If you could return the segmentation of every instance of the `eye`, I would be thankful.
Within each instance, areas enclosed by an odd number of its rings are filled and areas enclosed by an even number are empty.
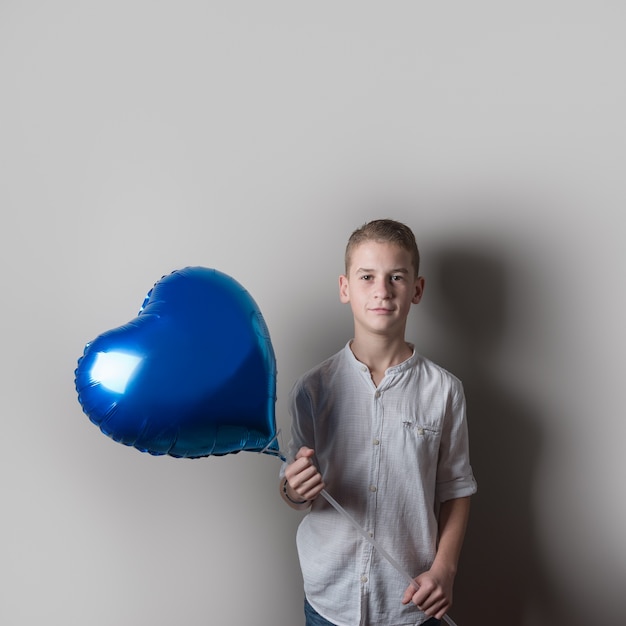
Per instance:
[[[360,276],[360,280],[369,281],[372,277],[373,276],[366,274],[364,274]]]
[[[395,274],[397,275],[392,275],[391,278],[392,281],[400,281],[404,280],[404,276]]]

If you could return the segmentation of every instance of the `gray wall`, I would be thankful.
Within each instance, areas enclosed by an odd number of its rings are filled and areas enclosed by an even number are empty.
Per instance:
[[[371,217],[392,216],[413,226],[423,251],[426,294],[409,321],[409,340],[464,380],[468,396],[473,462],[479,484],[451,615],[460,626],[619,623],[625,614],[626,560],[623,451],[624,237],[618,214],[624,208],[626,11],[621,1],[329,2],[13,2],[0,2],[0,252],[3,271],[1,340],[3,453],[0,458],[2,547],[0,623],[11,625],[301,625],[301,579],[293,542],[299,515],[283,506],[276,491],[277,459],[250,453],[191,461],[151,457],[108,440],[82,413],[74,391],[73,370],[87,340],[134,317],[148,289],[163,275],[186,265],[214,266],[241,281],[261,306],[272,335],[279,368],[278,423],[287,437],[286,394],[297,376],[344,344],[352,332],[349,311],[338,303],[336,283],[345,241],[352,229]]]

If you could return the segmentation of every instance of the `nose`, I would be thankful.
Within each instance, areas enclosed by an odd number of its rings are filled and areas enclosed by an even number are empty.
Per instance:
[[[391,298],[392,296],[391,284],[388,281],[381,277],[380,279],[377,279],[374,293],[375,297],[381,300],[386,300]]]

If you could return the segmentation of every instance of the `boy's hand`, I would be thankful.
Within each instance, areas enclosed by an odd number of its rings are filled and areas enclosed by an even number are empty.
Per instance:
[[[289,488],[297,498],[304,500],[310,501],[316,498],[325,487],[321,474],[311,460],[314,455],[314,450],[306,447],[301,447],[297,453],[293,462],[288,465],[285,470],[285,477],[288,482]]]
[[[454,576],[443,572],[439,572],[434,568],[415,578],[418,588],[412,585],[407,588],[402,599],[403,604],[413,603],[428,616],[442,619],[450,608],[452,603],[452,593]]]

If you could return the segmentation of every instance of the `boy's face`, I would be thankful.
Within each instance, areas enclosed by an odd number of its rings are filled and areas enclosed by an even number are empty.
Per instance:
[[[355,320],[355,333],[362,330],[395,338],[404,337],[405,326],[411,305],[419,303],[423,293],[424,279],[415,275],[410,252],[394,244],[386,242],[365,241],[352,250],[350,265],[347,275],[342,275],[339,280],[341,302],[350,303]]]

